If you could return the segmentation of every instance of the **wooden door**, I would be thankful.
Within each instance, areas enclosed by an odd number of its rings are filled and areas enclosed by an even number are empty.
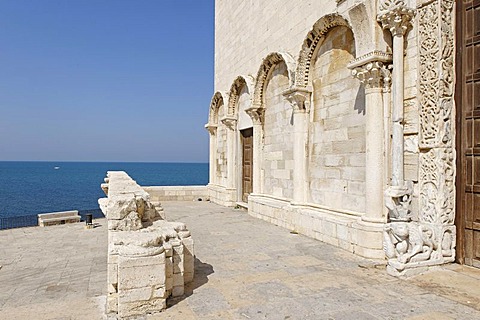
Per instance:
[[[457,76],[456,101],[458,118],[457,125],[458,171],[457,190],[458,200],[456,224],[458,233],[457,242],[458,260],[464,264],[480,267],[480,0],[457,1],[457,64],[456,68]]]
[[[248,202],[248,196],[252,191],[253,169],[252,171],[253,163],[253,128],[249,128],[241,131],[242,155],[242,202]]]

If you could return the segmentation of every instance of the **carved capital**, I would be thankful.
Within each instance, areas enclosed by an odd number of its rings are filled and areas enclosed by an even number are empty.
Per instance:
[[[237,119],[232,117],[225,117],[221,119],[221,121],[225,126],[231,130],[235,130]]]
[[[300,88],[294,87],[285,91],[283,94],[285,97],[291,104],[295,112],[310,112],[310,105],[311,89],[307,88]]]
[[[415,13],[414,9],[404,6],[403,1],[384,1],[390,3],[400,3],[400,4],[385,6],[386,11],[381,11],[377,17],[377,21],[381,23],[384,29],[389,29],[393,36],[404,36],[408,28],[411,24],[411,21]],[[381,9],[383,9],[381,4]]]
[[[245,110],[245,111],[251,118],[254,124],[258,125],[264,123],[264,108],[259,106],[254,106],[252,107]]]
[[[356,67],[352,69],[352,75],[363,83],[367,89],[381,88],[385,88],[389,90],[391,81],[391,65],[380,61],[373,61],[367,63],[364,65]]]
[[[208,124],[208,122],[205,126],[205,127],[208,131],[210,135],[214,135],[216,134],[217,126],[216,124]]]

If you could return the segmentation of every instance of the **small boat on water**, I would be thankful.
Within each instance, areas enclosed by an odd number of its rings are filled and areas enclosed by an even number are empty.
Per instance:
[[[56,166],[53,168],[56,170],[60,169],[60,167]]]

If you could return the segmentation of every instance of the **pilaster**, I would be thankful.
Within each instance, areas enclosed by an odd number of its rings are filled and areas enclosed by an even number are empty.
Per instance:
[[[362,218],[363,221],[375,223],[386,223],[386,214],[383,203],[383,197],[385,178],[385,141],[384,116],[384,104],[383,99],[384,87],[390,85],[390,69],[391,55],[383,52],[375,51],[358,58],[350,63],[348,67],[352,70],[352,75],[363,83],[365,87],[366,121],[366,193],[368,197],[366,204],[366,211]]]
[[[311,89],[309,88],[296,88],[294,87],[284,92],[283,94],[291,104],[293,109],[294,141],[294,145],[293,149],[294,153],[294,164],[293,181],[294,185],[293,196],[293,202],[300,204],[305,203],[307,200],[308,185],[307,176],[307,169],[308,157],[307,150],[308,122],[308,117],[310,109]]]
[[[261,172],[262,160],[262,152],[261,154],[262,146],[263,127],[264,121],[264,108],[260,106],[255,105],[245,110],[246,112],[251,118],[253,122],[253,187],[253,193],[257,194],[262,192]]]

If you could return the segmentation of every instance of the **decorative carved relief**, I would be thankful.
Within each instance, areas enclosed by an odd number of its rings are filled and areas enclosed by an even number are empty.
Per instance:
[[[213,96],[211,100],[209,114],[209,124],[218,124],[218,114],[219,108],[223,106],[224,104],[224,98],[222,97],[226,96],[226,95],[218,91],[213,95]]]
[[[420,221],[450,225],[454,223],[455,191],[455,159],[454,140],[451,134],[454,130],[453,77],[454,42],[453,37],[453,0],[439,0],[419,8],[419,24],[420,62],[419,66],[420,96],[420,133],[419,146],[423,151],[420,156]]]
[[[384,11],[391,10],[399,6],[403,6],[405,5],[404,0],[380,0],[379,3],[379,7],[380,11]]]
[[[265,109],[261,107],[255,106],[245,110],[247,114],[251,117],[252,120],[255,125],[263,125],[264,121],[264,115]]]
[[[290,87],[292,87],[295,82],[295,76],[294,72],[295,68],[295,62],[289,54],[285,53],[279,53],[275,52],[268,55],[263,61],[261,65],[257,74],[254,92],[253,104],[259,106],[263,105],[263,96],[266,85],[267,78],[276,65],[282,62],[286,64],[287,68],[288,75]]]
[[[375,61],[371,61],[359,66],[353,66],[355,61],[350,64],[349,67],[352,68],[352,76],[356,77],[363,84],[364,84],[366,89],[382,88],[386,87],[390,87],[391,81],[391,63],[382,61],[376,60]]]
[[[407,274],[408,270],[423,266],[431,266],[454,261],[455,251],[455,239],[456,235],[454,226],[447,226],[427,224],[412,222],[394,222],[386,225],[384,231],[384,250],[388,259],[388,271],[396,275],[402,275]]]
[[[414,15],[414,10],[405,6],[401,5],[402,6],[396,6],[388,11],[382,12],[377,17],[378,21],[382,23],[383,28],[390,30],[393,36],[405,35],[407,30],[410,25],[410,22]]]
[[[454,130],[454,105],[453,101],[454,65],[453,0],[436,0],[422,3],[418,8],[418,39],[419,61],[418,68],[420,121],[419,126],[419,208],[418,221],[410,222],[393,222],[387,225],[384,233],[385,251],[389,260],[388,271],[394,274],[405,274],[409,269],[421,266],[429,266],[455,261],[455,228],[454,224],[455,214],[455,154],[453,134]]]
[[[227,116],[233,117],[237,114],[238,110],[238,100],[242,90],[245,86],[249,95],[251,92],[252,84],[252,80],[250,77],[238,76],[234,81],[230,89]]]
[[[455,174],[455,160],[452,148],[439,148],[430,150],[420,154],[420,212],[419,219],[423,222],[450,225],[454,223],[455,211],[454,212],[455,196],[454,176]]]
[[[406,222],[411,220],[411,204],[413,189],[413,184],[411,181],[407,181],[404,186],[389,186],[385,192],[385,205],[389,211],[388,216],[390,221],[402,221]]]
[[[311,62],[314,53],[319,44],[329,30],[334,27],[339,26],[346,26],[351,28],[347,21],[341,16],[337,14],[330,14],[321,18],[316,22],[304,41],[299,56],[298,63],[295,75],[295,85],[298,87],[307,87]]]
[[[222,124],[224,124],[227,128],[231,130],[235,130],[237,121],[237,119],[230,117],[226,117],[222,119],[221,120]]]
[[[421,127],[419,144],[421,148],[453,147],[452,131],[454,125],[452,116],[453,104],[454,40],[452,16],[453,5],[454,1],[448,0],[443,0],[431,3],[419,9],[419,54],[420,58],[419,65],[419,71],[420,115]]]
[[[307,112],[307,114],[310,110],[310,104],[311,90],[304,88],[292,88],[282,93],[291,104],[294,110],[294,112]]]

